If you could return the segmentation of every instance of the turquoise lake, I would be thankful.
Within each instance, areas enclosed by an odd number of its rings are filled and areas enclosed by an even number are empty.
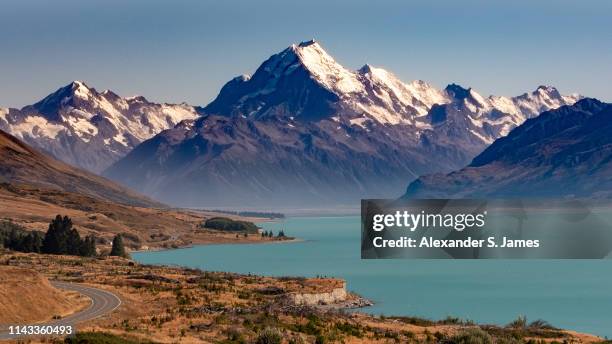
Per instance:
[[[267,230],[285,230],[286,234],[304,239],[300,242],[284,243],[231,245],[212,245],[165,251],[133,253],[134,260],[145,263],[188,266],[208,270],[279,276],[332,276],[346,279],[350,290],[374,301],[375,305],[361,310],[374,314],[419,316],[434,319],[440,319],[450,315],[482,323],[505,324],[523,314],[530,320],[543,319],[555,326],[605,336],[612,337],[612,260],[360,260],[360,218],[356,217],[317,217],[289,218],[282,222],[260,224]]]

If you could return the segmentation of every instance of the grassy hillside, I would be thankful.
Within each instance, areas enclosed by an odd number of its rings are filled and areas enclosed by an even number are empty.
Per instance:
[[[69,165],[54,159],[36,150],[10,135],[0,130],[0,183],[19,185],[23,184],[32,185],[48,189],[54,189],[66,192],[84,194],[98,199],[125,204],[148,207],[163,207],[164,205],[117,184],[107,179]]]
[[[143,265],[121,258],[100,259],[18,253],[0,255],[0,264],[32,268],[58,279],[86,284],[113,292],[121,297],[123,304],[112,314],[79,327],[80,332],[94,331],[108,333],[134,341],[201,343],[375,343],[383,344],[394,343],[466,343],[489,344],[601,343],[602,338],[556,329],[543,321],[528,321],[523,318],[505,326],[481,325],[455,318],[449,318],[437,321],[413,317],[380,317],[344,311],[338,303],[304,305],[293,303],[291,295],[314,295],[331,292],[344,286],[344,281],[330,278],[266,277],[218,272],[207,272],[188,268]],[[263,341],[264,338],[275,339],[280,337],[284,341]],[[91,336],[102,339],[106,336],[97,334]],[[113,342],[122,342],[113,336]]]
[[[61,291],[51,286],[46,277],[32,270],[8,266],[0,266],[0,311],[0,323],[9,324],[28,324],[48,320],[55,316],[65,316],[89,305],[89,300],[76,293]]]
[[[202,229],[200,225],[210,218],[219,217],[217,213],[178,209],[163,209],[133,206],[101,200],[95,197],[53,189],[47,189],[34,186],[21,185],[17,187],[11,184],[0,184],[0,220],[9,220],[30,230],[47,231],[50,220],[58,214],[69,216],[82,237],[92,233],[99,239],[98,248],[108,248],[114,235],[121,233],[128,249],[155,249],[172,248],[196,244],[256,242],[274,239],[263,238],[258,234],[253,234],[236,236],[234,232],[226,232]],[[234,215],[234,219],[245,220]]]

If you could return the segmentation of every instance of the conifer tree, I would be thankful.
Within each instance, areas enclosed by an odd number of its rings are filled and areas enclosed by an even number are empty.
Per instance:
[[[70,234],[72,229],[72,220],[65,215],[62,219],[61,215],[57,215],[55,219],[51,221],[47,232],[43,240],[43,245],[42,249],[43,253],[54,254],[67,254],[69,250],[68,246]]]
[[[70,255],[81,255],[81,250],[83,243],[77,230],[73,228],[71,228],[68,232],[67,236],[66,247],[67,251],[66,253]]]
[[[94,236],[90,235],[85,238],[81,244],[79,255],[89,257],[95,256],[96,254],[96,240]]]
[[[112,247],[110,254],[110,256],[117,256],[127,258],[129,257],[125,249],[123,241],[121,234],[117,234],[114,238],[113,240]]]
[[[40,253],[42,248],[43,236],[41,232],[37,231],[32,231],[22,238],[21,242],[20,249],[17,249],[23,252],[29,252]]]

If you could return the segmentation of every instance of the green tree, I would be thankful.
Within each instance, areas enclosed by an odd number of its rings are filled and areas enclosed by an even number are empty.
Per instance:
[[[38,231],[33,231],[24,236],[21,242],[21,251],[26,252],[31,252],[40,253],[42,248],[43,238],[43,234]]]
[[[28,231],[23,227],[10,221],[0,222],[0,245],[15,251],[40,253],[41,249],[43,236],[41,232],[37,231]]]
[[[12,250],[21,251],[20,249],[22,240],[23,235],[24,237],[24,232],[16,228],[11,228],[5,240],[5,246]]]
[[[67,235],[67,239],[66,244],[67,251],[66,253],[70,255],[81,255],[81,250],[83,243],[77,230],[73,228],[72,228],[68,231]]]
[[[112,248],[110,254],[110,256],[117,256],[126,258],[129,257],[129,256],[125,250],[124,244],[123,241],[122,236],[121,234],[117,234],[114,238],[112,244]]]
[[[90,257],[96,255],[96,240],[94,236],[90,235],[85,238],[81,244],[79,255],[84,256]]]
[[[70,218],[65,215],[62,219],[61,215],[57,215],[51,222],[43,240],[42,252],[50,254],[67,254],[69,251],[68,245],[70,241],[74,241],[74,238],[70,237],[74,235],[74,233],[71,233],[72,229],[72,222]]]
[[[218,230],[227,231],[235,231],[251,233],[257,233],[258,227],[254,223],[245,221],[239,221],[233,220],[229,218],[219,217],[214,217],[205,221],[201,226],[207,228]]]
[[[95,238],[91,235],[86,240],[82,240],[77,230],[73,227],[72,220],[67,216],[57,215],[51,222],[42,242],[38,251],[49,254],[61,254],[85,256],[90,256],[95,255]],[[28,252],[37,252],[36,250],[39,240],[38,234],[33,234],[29,237],[24,238],[23,246],[31,250],[33,250]]]

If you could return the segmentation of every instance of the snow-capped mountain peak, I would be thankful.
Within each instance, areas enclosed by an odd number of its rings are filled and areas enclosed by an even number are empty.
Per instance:
[[[438,112],[441,105],[450,104],[462,113],[463,120],[470,119],[479,127],[490,121],[505,134],[508,130],[543,111],[575,102],[578,98],[574,96],[562,96],[552,86],[539,87],[535,92],[512,98],[507,97],[483,96],[473,89],[451,84],[441,90],[421,80],[406,83],[387,70],[367,64],[357,70],[350,70],[339,63],[317,42],[312,40],[292,45],[267,59],[251,77],[242,76],[233,79],[224,86],[216,99],[203,109],[204,113],[251,118],[277,117],[298,119],[308,121],[332,118],[336,121],[364,127],[369,123],[388,125],[410,125],[417,134],[432,127],[432,109],[437,106]],[[494,130],[489,133],[479,133],[487,142],[498,137]]]
[[[307,70],[311,78],[330,91],[340,95],[362,91],[362,86],[357,79],[357,74],[345,68],[323,49],[318,42],[313,40],[294,44],[278,54],[274,55],[259,68],[273,76],[268,85],[271,88],[276,85],[275,81],[281,77],[289,75],[293,73],[301,67]]]
[[[292,45],[267,59],[250,78],[242,77],[234,78],[225,85],[216,99],[202,110],[207,113],[243,116],[254,118],[284,115],[303,119],[317,119],[326,118],[342,109],[341,114],[347,121],[355,121],[360,123],[371,120],[385,124],[413,123],[416,116],[425,116],[432,105],[437,103],[448,102],[447,96],[441,91],[422,81],[405,84],[390,72],[367,64],[359,70],[351,70],[341,65],[317,42],[313,40]]]
[[[467,89],[457,84],[453,83],[448,85],[445,89],[445,92],[451,97],[455,99],[464,99],[468,97],[470,93],[471,88]]]
[[[303,42],[298,45],[292,45],[291,48],[300,61],[312,74],[315,78],[327,88],[340,94],[363,92],[363,86],[359,81],[356,73],[345,68],[341,65],[321,47],[317,41],[313,41]]]
[[[92,93],[92,91],[95,92],[95,89],[93,90],[88,87],[84,82],[78,80],[73,82],[70,85],[75,96],[79,97],[83,99],[87,99]]]
[[[361,82],[366,86],[367,97],[375,99],[374,104],[378,103],[382,108],[375,112],[386,111],[390,113],[395,112],[401,116],[394,120],[381,122],[388,122],[395,124],[409,119],[414,115],[421,116],[426,115],[429,109],[435,104],[448,102],[448,98],[446,95],[429,84],[421,80],[415,80],[407,85],[392,73],[382,68],[374,67],[369,64],[367,64],[359,70]],[[380,121],[380,117],[372,116],[372,118]]]
[[[28,143],[51,153],[60,159],[95,172],[99,172],[124,155],[141,142],[164,130],[172,127],[184,119],[193,119],[199,116],[193,107],[185,104],[158,104],[150,102],[140,96],[123,98],[110,90],[99,92],[82,81],[73,81],[34,104],[25,107],[20,110],[11,109],[10,114],[0,117],[0,128],[7,131]]]
[[[404,140],[407,148],[418,145],[463,146],[470,157],[492,141],[507,134],[511,129],[543,111],[573,103],[581,97],[575,95],[563,96],[552,86],[540,86],[535,91],[515,97],[483,96],[473,89],[450,83],[445,89],[439,89],[421,80],[405,82],[388,70],[368,64],[357,70],[346,68],[332,57],[318,42],[311,40],[290,46],[269,58],[251,75],[245,74],[234,78],[224,85],[216,99],[204,108],[195,108],[186,104],[156,104],[141,96],[122,97],[110,90],[99,92],[82,81],[73,81],[34,104],[20,109],[0,110],[0,128],[39,148],[46,150],[64,161],[98,172],[126,154],[143,141],[185,120],[195,119],[202,113],[219,117],[250,121],[269,119],[280,124],[283,130],[304,130],[305,125],[326,127],[326,135],[342,137],[341,145],[348,144],[356,136],[355,131],[389,138],[388,147],[397,145],[397,140]],[[182,126],[186,129],[194,125],[186,121]]]

